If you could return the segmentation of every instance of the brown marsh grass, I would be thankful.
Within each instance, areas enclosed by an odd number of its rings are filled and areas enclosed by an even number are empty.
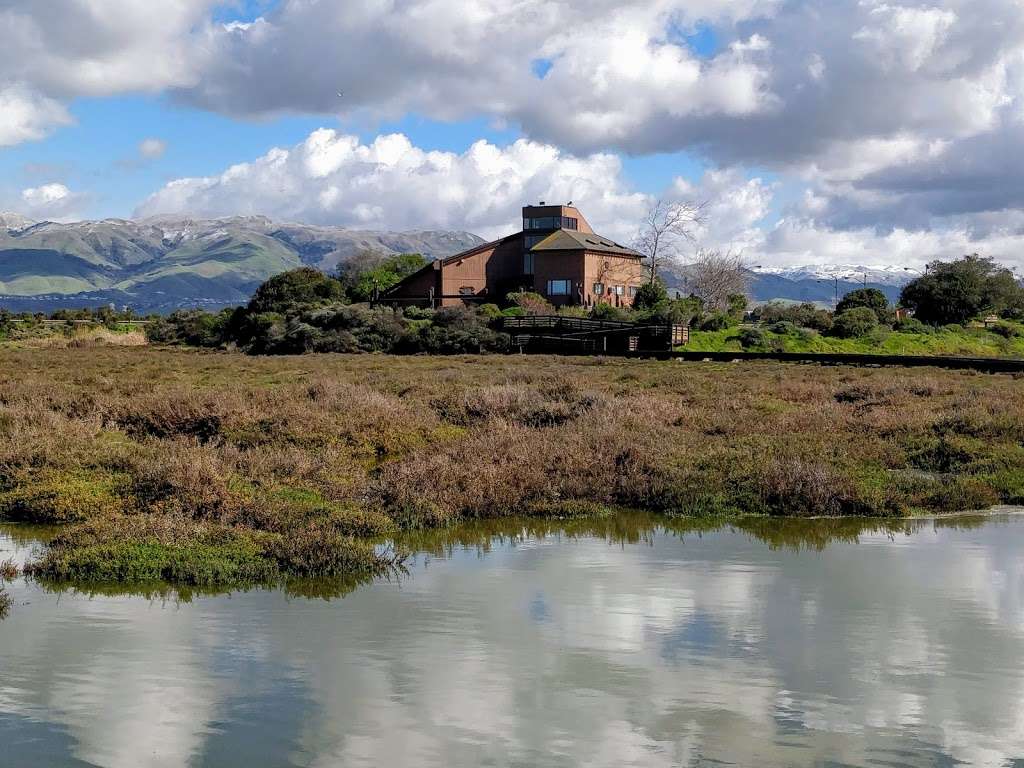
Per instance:
[[[577,517],[608,509],[631,509],[672,516],[899,516],[918,511],[956,511],[1024,501],[1024,379],[932,369],[866,369],[773,363],[706,364],[528,356],[418,357],[315,355],[271,358],[156,348],[0,349],[0,519],[65,524],[41,560],[28,569],[46,576],[122,581],[163,578],[198,586],[301,576],[378,573],[401,558],[379,544],[399,532],[435,527],[461,520],[520,516]]]

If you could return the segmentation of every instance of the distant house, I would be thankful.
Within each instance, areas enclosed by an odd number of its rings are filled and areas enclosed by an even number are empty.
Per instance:
[[[645,281],[641,254],[594,232],[579,210],[570,205],[546,205],[542,204],[522,207],[523,230],[432,263],[406,278],[381,296],[381,302],[398,305],[443,306],[501,301],[509,292],[524,290],[539,293],[556,306],[573,305],[591,306],[602,302],[618,306],[630,306],[637,290]]]

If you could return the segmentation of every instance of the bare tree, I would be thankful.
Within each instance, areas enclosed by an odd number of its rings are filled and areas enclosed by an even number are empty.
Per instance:
[[[706,204],[687,202],[668,202],[660,200],[650,207],[641,224],[640,230],[634,241],[635,248],[646,257],[650,280],[654,281],[660,269],[666,264],[678,259],[680,246],[685,242],[694,242],[693,230],[705,220],[703,214]]]
[[[687,266],[687,286],[691,294],[701,298],[706,309],[713,311],[725,311],[729,309],[731,296],[746,294],[749,288],[749,271],[746,267],[740,254],[735,253],[701,249],[697,252],[694,262]]]

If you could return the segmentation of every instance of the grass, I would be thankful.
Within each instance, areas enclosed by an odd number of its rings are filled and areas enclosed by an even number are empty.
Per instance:
[[[764,343],[745,351],[778,351],[798,353],[844,353],[900,355],[992,357],[1024,358],[1024,325],[1006,322],[1010,326],[1020,331],[1020,335],[1008,337],[982,327],[942,328],[926,333],[909,333],[880,328],[861,338],[845,339],[806,331],[780,334],[758,326],[764,335]],[[739,338],[740,328],[730,328],[719,331],[692,331],[686,351],[744,351]]]
[[[50,348],[0,348],[0,366],[19,375],[0,379],[0,519],[59,524],[51,542],[26,571],[39,578],[123,584],[167,581],[193,588],[288,582],[300,593],[320,594],[323,578],[363,579],[400,569],[405,549],[438,527],[528,516],[622,529],[629,515],[739,522],[769,516],[901,517],[914,512],[952,512],[1024,500],[1024,379],[932,369],[865,369],[765,363],[710,364],[529,356],[410,357],[321,355],[270,358],[145,347]]]

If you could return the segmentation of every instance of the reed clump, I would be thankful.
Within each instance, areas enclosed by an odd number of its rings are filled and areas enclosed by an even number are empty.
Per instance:
[[[0,378],[0,519],[65,525],[29,572],[51,578],[123,582],[162,579],[196,587],[385,572],[403,557],[385,543],[398,534],[470,520],[528,515],[569,519],[620,515],[623,508],[670,516],[901,516],[914,511],[956,511],[1024,500],[1024,381],[1009,377],[936,370],[863,369],[760,363],[722,365],[542,357],[408,357],[321,355],[263,358],[167,348],[0,349],[0,367],[18,375]]]

